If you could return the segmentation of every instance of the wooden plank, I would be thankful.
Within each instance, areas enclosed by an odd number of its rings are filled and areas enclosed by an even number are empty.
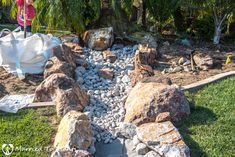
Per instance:
[[[183,86],[182,85],[181,90],[186,91],[184,90],[192,91],[197,90],[203,87],[204,87],[204,86],[217,81],[223,79],[224,79],[230,76],[235,76],[235,71],[229,71],[231,72],[227,72],[223,73],[213,76],[201,81],[194,83],[193,83],[189,85]]]
[[[50,102],[40,102],[30,103],[26,106],[23,108],[37,108],[48,107],[55,106],[53,102],[52,101]]]

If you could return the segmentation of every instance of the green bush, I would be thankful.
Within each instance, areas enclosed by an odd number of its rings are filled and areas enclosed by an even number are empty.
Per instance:
[[[198,18],[193,21],[192,22],[191,27],[190,25],[188,29],[187,27],[187,32],[190,36],[195,37],[198,39],[203,39],[201,38],[208,39],[209,39],[213,37],[214,31],[214,23],[213,18],[214,17],[206,15],[208,16],[200,17]]]

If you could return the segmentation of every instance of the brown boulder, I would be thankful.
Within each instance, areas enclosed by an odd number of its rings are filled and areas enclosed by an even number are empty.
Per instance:
[[[73,66],[72,67],[69,63],[62,61],[60,61],[57,57],[53,56],[55,57],[50,58],[47,62],[44,68],[44,79],[51,75],[51,74],[58,73],[62,73],[68,76],[69,77],[73,78],[75,73],[75,71],[73,70],[75,70]]]
[[[144,143],[150,148],[155,151],[162,156],[167,157],[175,156],[180,157],[188,157],[190,156],[190,152],[188,146],[184,143],[183,139],[177,129],[170,121],[165,121],[167,122],[157,123],[147,123],[140,125],[137,129],[137,135],[138,139]]]
[[[65,115],[68,111],[73,110],[81,111],[88,103],[89,101],[89,96],[85,93],[87,92],[83,91],[75,81],[64,74],[60,73],[56,73],[58,74],[53,74],[46,78],[37,88],[35,92],[34,102],[45,102],[53,100],[56,106],[58,116],[60,116]]]
[[[69,47],[74,54],[79,55],[83,54],[83,49],[79,44],[71,42],[67,43],[64,44]]]
[[[68,46],[64,44],[62,44],[53,48],[53,56],[57,57],[60,61],[63,61],[68,63],[75,68],[76,68],[75,56],[72,52],[71,48]]]
[[[196,64],[200,69],[205,70],[212,68],[214,63],[213,59],[210,55],[202,53],[197,53],[199,54],[195,54],[193,57],[193,59]]]
[[[83,113],[75,111],[70,111],[63,117],[58,128],[54,143],[54,147],[58,149],[62,148],[75,149],[87,150],[90,145],[91,145],[92,141],[92,132],[91,125],[87,116]]]
[[[148,122],[154,122],[156,118],[160,113],[165,112],[169,112],[170,114],[171,120],[176,121],[178,121],[190,114],[190,110],[188,102],[182,91],[176,87],[154,82],[144,83],[139,82],[132,90],[129,95],[126,101],[125,106],[126,111],[125,118],[124,122],[129,122],[138,125]]]
[[[83,35],[83,40],[84,42],[89,48],[100,51],[106,50],[108,48],[113,44],[114,39],[113,28],[111,27],[106,27],[108,28],[103,28],[91,30],[86,31]]]
[[[103,57],[105,61],[110,60],[111,63],[114,63],[115,62],[117,58],[115,54],[110,51],[106,50],[108,51],[103,51],[102,55],[103,53]]]
[[[112,80],[114,76],[113,70],[112,70],[108,68],[103,68],[105,69],[100,69],[98,72],[99,76],[105,78],[105,79],[109,79]]]

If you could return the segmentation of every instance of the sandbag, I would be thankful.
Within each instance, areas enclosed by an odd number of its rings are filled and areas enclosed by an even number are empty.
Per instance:
[[[24,77],[26,73],[33,74],[39,74],[43,72],[43,68],[47,60],[51,57],[52,57],[52,48],[60,44],[61,42],[58,38],[51,36],[53,35],[48,35],[37,33],[36,34],[28,33],[26,38],[24,38],[24,32],[20,31],[22,32],[12,32],[5,36],[1,38],[0,39],[0,66],[4,66],[3,67],[7,72],[11,73],[16,74],[20,77]]]

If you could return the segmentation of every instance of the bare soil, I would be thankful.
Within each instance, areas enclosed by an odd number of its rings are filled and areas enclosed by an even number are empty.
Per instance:
[[[231,61],[230,63],[226,65],[225,63],[228,55],[235,55],[235,47],[233,44],[229,45],[230,44],[219,46],[221,47],[216,47],[213,45],[209,43],[199,44],[193,47],[189,47],[183,46],[174,42],[172,44],[168,41],[171,45],[165,46],[162,44],[159,49],[160,56],[157,61],[158,61],[158,63],[155,69],[155,76],[165,76],[170,78],[174,84],[176,84],[180,86],[185,85],[187,85],[207,78],[214,75],[226,72],[235,70],[235,57],[231,57]],[[191,50],[197,50],[195,51],[211,55],[214,61],[215,65],[210,69],[206,71],[200,70],[187,72],[183,71],[174,73],[170,73],[162,74],[162,71],[166,68],[168,68],[173,65],[177,63],[181,57],[185,57],[189,60],[190,60],[190,56],[189,52],[193,51]]]
[[[0,98],[1,98],[6,95],[21,94],[33,94],[38,85],[43,81],[43,75],[26,75],[26,79],[22,80],[21,81],[18,77],[6,72],[1,66],[0,68]]]

